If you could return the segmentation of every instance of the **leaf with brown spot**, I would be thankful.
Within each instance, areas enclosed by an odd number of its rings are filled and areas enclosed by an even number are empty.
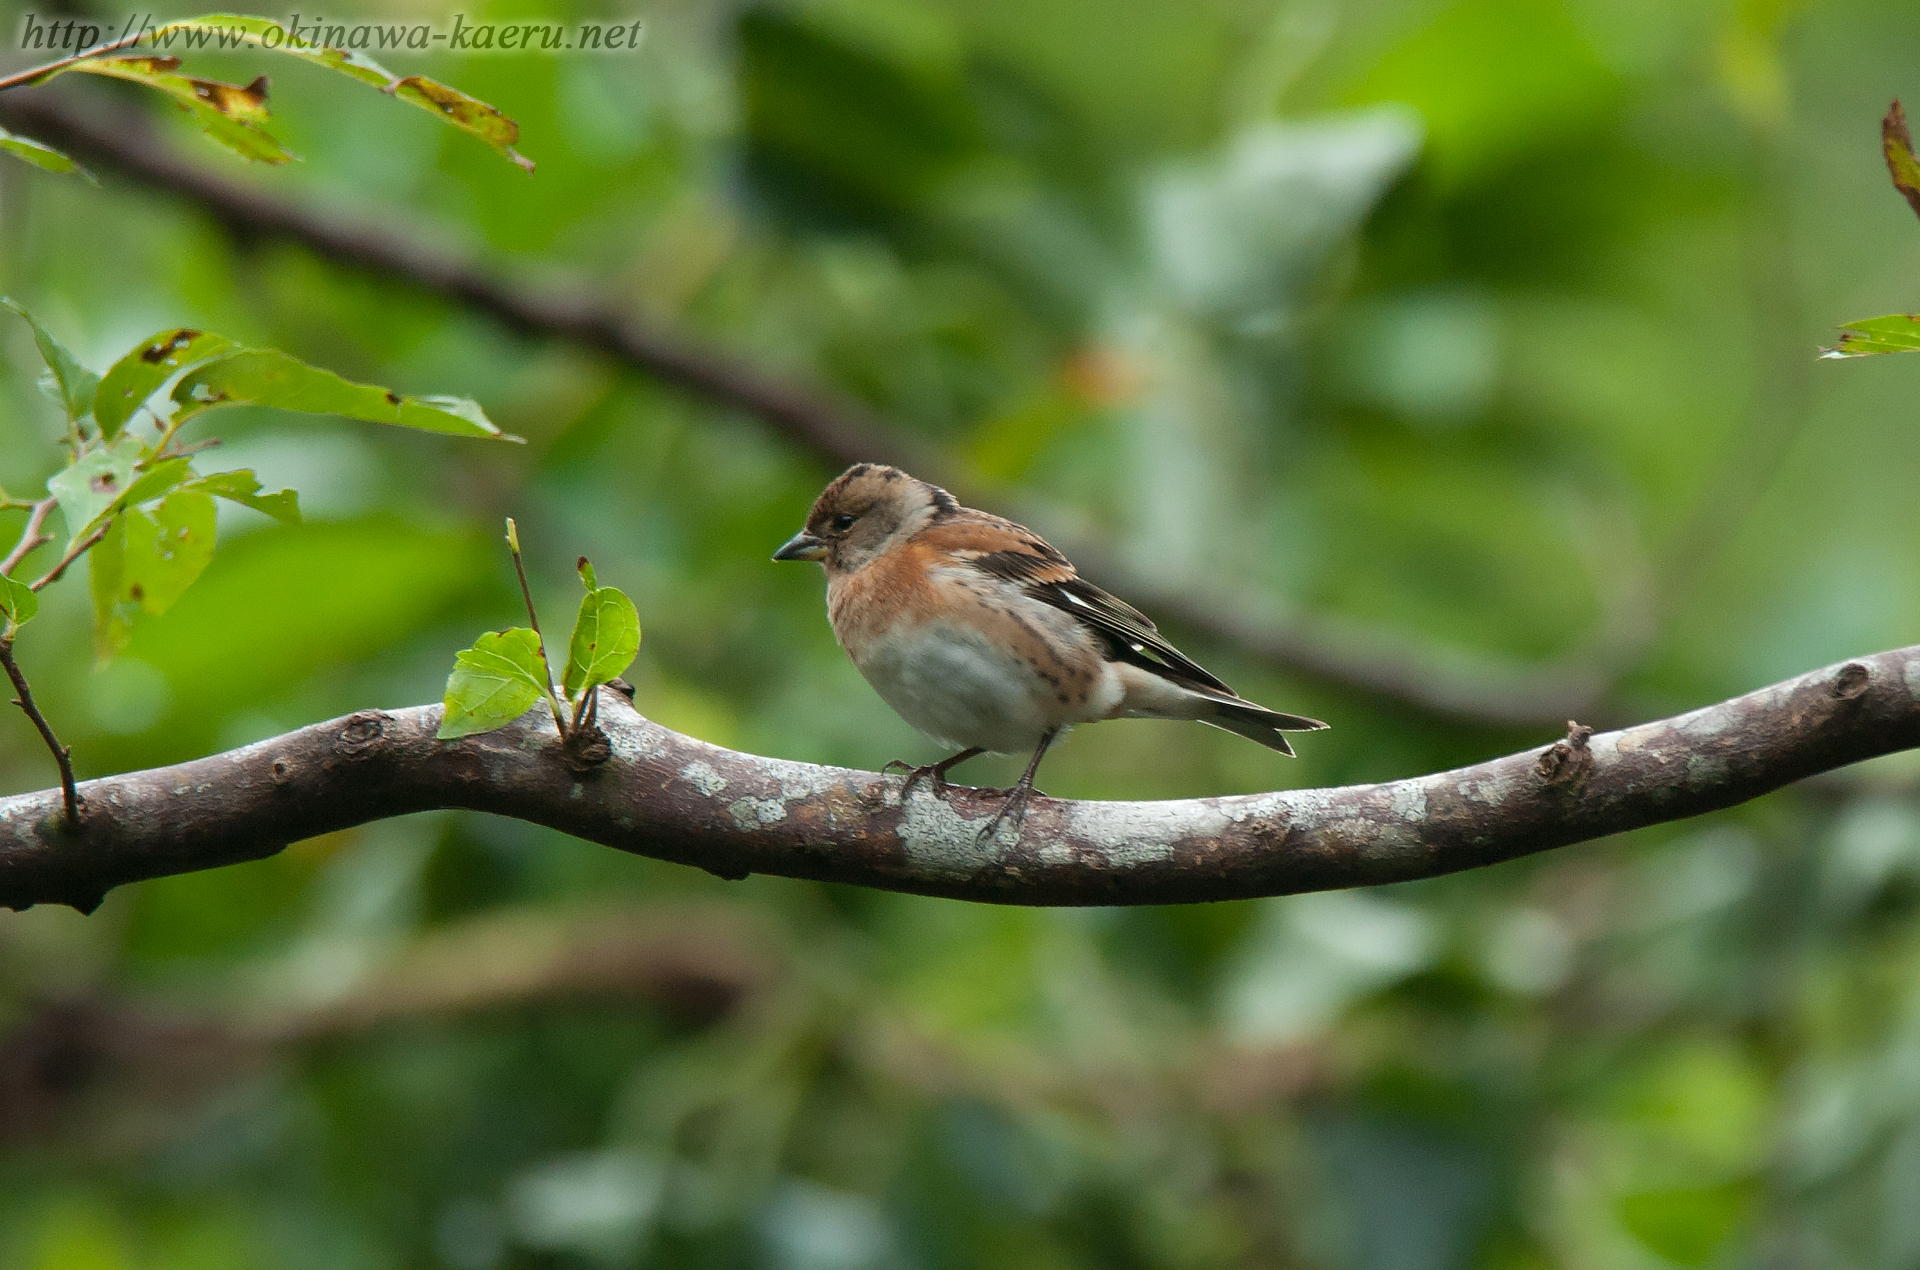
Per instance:
[[[1821,351],[1822,358],[1844,358],[1920,350],[1920,314],[1894,314],[1843,324],[1836,346]]]
[[[178,74],[179,58],[146,56],[94,58],[76,63],[66,70],[135,82],[163,93],[185,110],[208,135],[246,158],[273,164],[285,163],[295,157],[261,126],[268,120],[266,81],[264,75],[245,87]]]
[[[404,396],[382,386],[359,384],[275,350],[230,348],[224,355],[201,363],[182,376],[170,394],[177,411],[188,417],[222,406],[259,405],[307,413],[341,415],[350,418],[464,436],[520,441],[502,433],[470,399],[433,396]]]
[[[1894,186],[1905,198],[1916,214],[1920,216],[1920,159],[1916,157],[1904,110],[1899,100],[1895,99],[1883,121],[1882,130],[1883,149],[1887,166]]]
[[[518,138],[518,125],[494,107],[446,85],[421,76],[396,77],[382,65],[365,54],[291,36],[282,23],[252,15],[210,14],[162,24],[148,35],[149,42],[165,42],[177,34],[206,32],[220,49],[244,45],[292,56],[369,84],[432,113],[464,131],[476,135],[531,174],[535,165],[512,149]]]
[[[112,438],[138,409],[169,380],[181,371],[236,349],[236,344],[220,335],[187,328],[173,328],[156,334],[115,363],[101,379],[95,394],[93,413],[103,437]]]
[[[531,175],[536,165],[512,148],[520,135],[517,123],[494,107],[448,86],[422,76],[409,76],[396,82],[391,89],[395,96],[425,109],[461,129],[479,137]]]
[[[48,479],[47,490],[56,499],[67,525],[70,544],[91,529],[101,516],[109,512],[134,482],[134,469],[141,456],[141,447],[132,437],[124,437],[107,446],[88,451],[69,466]]]

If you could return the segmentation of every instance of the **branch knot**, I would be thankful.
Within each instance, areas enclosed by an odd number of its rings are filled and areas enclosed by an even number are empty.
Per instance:
[[[349,717],[333,748],[342,758],[355,759],[363,758],[384,747],[390,716],[382,711],[360,711]]]
[[[1841,667],[1829,689],[1829,696],[1837,700],[1854,700],[1863,695],[1871,684],[1872,676],[1868,667],[1858,662],[1849,662]]]
[[[1567,736],[1546,749],[1539,758],[1537,768],[1544,782],[1550,786],[1564,785],[1575,793],[1584,786],[1593,769],[1594,760],[1588,743],[1595,731],[1592,727],[1569,720]]]

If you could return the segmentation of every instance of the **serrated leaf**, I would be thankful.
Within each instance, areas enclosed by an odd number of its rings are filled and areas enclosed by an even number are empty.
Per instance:
[[[91,173],[64,153],[37,140],[0,128],[0,149],[24,161],[51,172],[77,175],[91,182],[95,181]]]
[[[591,588],[583,599],[573,630],[562,690],[573,700],[582,692],[616,678],[632,664],[642,637],[636,608],[628,598],[615,587]]]
[[[91,413],[100,377],[83,365],[38,322],[26,308],[10,298],[0,297],[0,302],[24,319],[32,328],[37,345],[57,390],[56,399],[62,406],[70,420],[76,422]]]
[[[23,625],[38,612],[38,598],[29,585],[4,574],[0,574],[0,614],[6,618],[5,626],[12,628]]]
[[[211,474],[195,482],[191,487],[254,509],[287,524],[298,524],[301,520],[295,491],[287,488],[272,494],[260,494],[261,486],[254,472],[245,469]]]
[[[253,404],[309,413],[339,414],[351,418],[465,436],[520,440],[504,436],[473,401],[457,398],[403,396],[383,387],[356,383],[275,350],[240,349],[199,365],[182,377],[170,394],[178,409],[193,414],[224,406]]]
[[[520,134],[517,123],[492,106],[448,86],[420,76],[396,77],[378,62],[360,52],[341,49],[292,35],[280,22],[248,15],[212,14],[166,23],[148,34],[147,44],[170,49],[182,41],[188,49],[252,46],[300,58],[364,82],[427,111],[485,142],[531,174],[535,164],[512,149]]]
[[[122,436],[106,447],[88,451],[75,462],[48,479],[47,487],[58,503],[69,531],[69,544],[93,528],[122,498],[135,481],[135,465],[141,456],[141,447],[135,438]]]
[[[219,335],[188,328],[175,328],[160,332],[117,361],[100,380],[92,410],[103,437],[113,437],[146,401],[180,371],[237,348],[234,342]]]
[[[272,164],[283,164],[295,157],[261,126],[268,120],[266,76],[262,76],[243,86],[178,74],[179,58],[166,56],[98,57],[77,62],[63,70],[122,79],[138,83],[160,92],[188,113],[207,134],[244,157]]]
[[[1904,110],[1897,98],[1884,118],[1882,129],[1883,151],[1892,182],[1916,214],[1920,216],[1920,159],[1916,157]]]
[[[456,654],[456,663],[448,681],[443,703],[443,721],[435,736],[443,740],[501,728],[526,713],[546,691],[538,636],[528,628],[515,628],[482,635],[471,648]]]
[[[1895,314],[1843,324],[1840,337],[1834,347],[1823,350],[1821,355],[1826,358],[1841,358],[1920,350],[1920,314]]]

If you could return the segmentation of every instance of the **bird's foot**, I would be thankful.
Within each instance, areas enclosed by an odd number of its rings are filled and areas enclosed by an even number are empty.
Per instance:
[[[883,766],[882,773],[898,768],[907,774],[901,792],[903,801],[910,793],[914,784],[922,778],[930,777],[933,783],[933,791],[936,797],[945,798],[950,787],[945,774],[950,768],[982,753],[982,749],[973,747],[930,765],[916,767],[898,759],[891,760]]]
[[[902,760],[894,759],[885,764],[881,770],[885,773],[897,770],[906,774],[900,792],[903,801],[909,796],[915,784],[924,779],[930,779],[932,794],[942,799],[946,798],[951,787],[946,778],[944,767],[940,762],[917,767]]]
[[[1001,824],[1010,818],[1016,838],[1023,822],[1030,799],[1037,792],[1030,783],[1023,782],[1006,791],[1006,796],[999,808],[977,835],[977,842],[983,845],[992,841],[997,835]]]

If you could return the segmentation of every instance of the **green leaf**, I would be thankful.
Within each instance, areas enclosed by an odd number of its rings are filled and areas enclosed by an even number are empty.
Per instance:
[[[164,461],[139,474],[118,501],[119,507],[133,507],[161,497],[192,478],[194,474],[187,458],[181,457]]]
[[[436,736],[445,740],[500,728],[525,713],[547,692],[538,636],[528,628],[514,628],[500,632],[483,634],[472,647],[457,654],[455,667],[449,678],[444,699],[444,717]]]
[[[195,482],[191,487],[252,508],[287,524],[301,523],[296,492],[288,488],[272,494],[260,494],[261,485],[251,470],[235,470],[211,474]]]
[[[261,126],[268,120],[266,76],[260,76],[245,87],[178,74],[178,57],[139,56],[94,58],[80,61],[62,70],[122,79],[160,91],[188,113],[208,135],[246,158],[272,164],[283,164],[295,157]]]
[[[396,80],[383,66],[363,54],[318,43],[290,33],[279,21],[250,15],[215,13],[168,22],[147,33],[146,44],[168,50],[182,47],[190,51],[218,51],[250,46],[293,56],[338,72],[384,90]]]
[[[163,24],[148,35],[147,42],[157,47],[173,47],[230,49],[248,45],[293,56],[359,80],[429,112],[458,128],[479,138],[531,174],[535,165],[512,148],[520,135],[517,123],[490,105],[441,83],[419,76],[397,77],[376,61],[363,54],[318,43],[292,34],[278,21],[248,15],[210,14]]]
[[[132,621],[138,606],[122,600],[126,537],[124,520],[116,517],[88,553],[89,580],[94,612],[94,639],[96,663],[108,662],[123,649],[131,636]]]
[[[392,90],[396,97],[429,111],[456,127],[480,138],[529,174],[535,170],[535,163],[512,148],[520,135],[517,123],[494,107],[437,81],[421,76],[408,76],[398,81]]]
[[[569,659],[563,681],[563,690],[570,699],[576,699],[580,693],[618,677],[633,661],[642,638],[638,616],[632,601],[616,588],[596,586],[592,566],[582,557],[578,565],[586,590],[570,640]]]
[[[26,308],[10,298],[0,297],[0,302],[27,321],[34,333],[38,347],[57,391],[55,398],[62,406],[70,421],[76,422],[92,413],[95,394],[101,378],[83,365],[38,322]]]
[[[45,170],[58,173],[79,175],[92,183],[95,179],[89,172],[65,154],[36,140],[0,128],[0,149]]]
[[[6,627],[10,630],[24,624],[38,612],[37,594],[25,583],[20,582],[7,575],[0,574],[0,615],[4,615]]]
[[[138,409],[171,378],[181,371],[239,347],[223,336],[187,328],[175,328],[158,333],[115,363],[100,380],[93,407],[94,418],[104,437],[112,438]]]
[[[92,528],[119,503],[134,482],[135,465],[141,456],[141,447],[135,438],[123,436],[107,447],[88,451],[74,463],[48,479],[47,488],[56,499],[68,527],[70,544]]]
[[[217,520],[212,496],[202,491],[184,490],[171,493],[152,511],[133,508],[124,514],[125,550],[122,577],[123,599],[156,616],[164,613],[201,574],[213,556]]]
[[[356,383],[277,351],[240,349],[191,369],[176,385],[171,396],[180,410],[195,414],[222,406],[255,404],[308,413],[322,413],[464,436],[520,440],[504,436],[471,400],[446,397],[406,397],[382,387]]]
[[[108,661],[126,646],[136,614],[158,615],[167,611],[205,570],[215,548],[216,518],[212,495],[190,488],[169,494],[154,510],[133,509],[117,516],[89,554],[90,586],[95,612],[95,648],[98,661]]]
[[[1896,98],[1883,121],[1882,134],[1884,155],[1894,186],[1905,198],[1916,215],[1920,215],[1920,159],[1916,158],[1903,107]]]
[[[1843,324],[1840,337],[1834,347],[1822,351],[1823,358],[1842,358],[1920,350],[1920,314],[1895,314]]]

